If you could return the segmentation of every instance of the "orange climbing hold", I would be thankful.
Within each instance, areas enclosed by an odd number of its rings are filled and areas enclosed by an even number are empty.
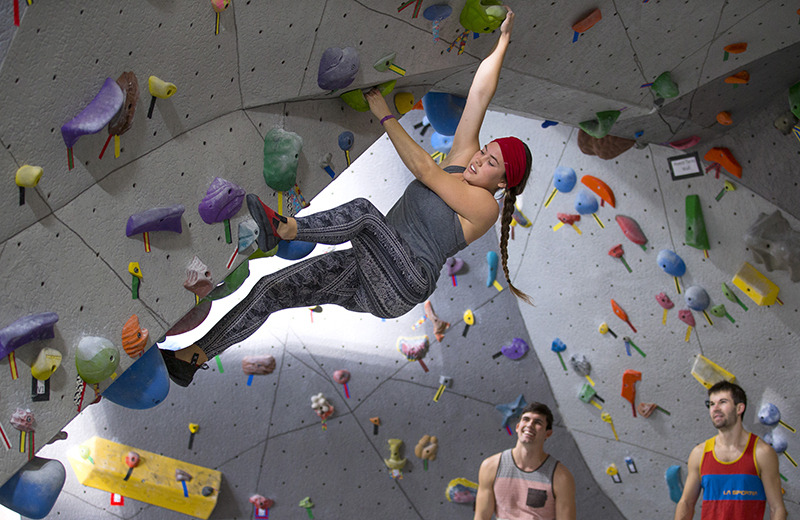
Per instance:
[[[749,82],[750,76],[747,71],[743,70],[724,79],[725,83],[734,84],[745,84]]]
[[[579,21],[572,25],[572,29],[577,33],[584,33],[592,27],[598,22],[602,19],[601,9],[597,8],[585,17]]]
[[[722,111],[717,114],[716,118],[717,122],[723,125],[732,125],[733,121],[730,112],[726,111]]]
[[[733,54],[737,54],[745,52],[747,49],[748,44],[745,42],[741,42],[739,43],[731,44],[724,47],[724,51]]]
[[[742,177],[742,168],[728,148],[715,147],[710,149],[705,155],[704,158],[706,161],[719,163],[730,174],[740,178]]]

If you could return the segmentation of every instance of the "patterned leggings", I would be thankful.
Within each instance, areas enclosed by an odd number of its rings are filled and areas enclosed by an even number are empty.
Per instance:
[[[261,278],[246,297],[218,322],[197,344],[210,359],[254,333],[266,320],[272,312],[288,308],[314,306],[320,304],[332,303],[357,312],[368,312],[382,318],[398,317],[406,313],[429,296],[430,290],[425,273],[408,245],[386,221],[384,216],[367,199],[359,198],[332,209],[297,219],[297,240],[326,244],[339,244],[350,241],[352,249],[336,251],[308,259]]]

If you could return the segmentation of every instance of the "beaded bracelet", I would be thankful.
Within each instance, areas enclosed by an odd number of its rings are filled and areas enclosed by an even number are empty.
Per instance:
[[[381,119],[380,122],[381,125],[384,125],[385,121],[389,120],[390,119],[396,119],[394,115],[390,114]]]

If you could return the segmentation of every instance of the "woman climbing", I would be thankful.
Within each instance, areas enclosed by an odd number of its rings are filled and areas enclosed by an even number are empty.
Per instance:
[[[385,217],[365,198],[356,199],[330,210],[298,218],[280,216],[251,194],[247,195],[248,209],[259,226],[258,247],[263,251],[271,251],[282,239],[327,244],[339,244],[350,241],[353,248],[333,252],[302,261],[259,280],[248,295],[195,344],[177,351],[161,350],[170,376],[180,386],[189,386],[196,370],[204,367],[205,362],[254,333],[272,313],[282,309],[332,303],[357,312],[366,312],[384,318],[401,316],[426,300],[434,290],[442,267],[446,260],[486,233],[496,222],[499,210],[494,194],[502,189],[505,196],[501,220],[501,254],[503,270],[508,280],[507,255],[508,234],[516,196],[523,192],[531,167],[531,155],[527,146],[515,137],[500,138],[480,147],[479,132],[488,106],[496,90],[502,65],[511,37],[515,13],[506,7],[507,15],[500,28],[500,36],[494,48],[478,67],[447,158],[440,166],[406,132],[391,112],[381,94],[375,88],[365,95],[371,111],[381,122],[400,158],[416,178]],[[509,282],[510,291],[525,301],[529,298]]]

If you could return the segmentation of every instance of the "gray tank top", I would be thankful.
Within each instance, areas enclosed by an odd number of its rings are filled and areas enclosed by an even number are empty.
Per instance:
[[[428,188],[420,181],[416,179],[410,183],[401,197],[386,215],[387,220],[408,244],[422,264],[429,282],[430,291],[433,292],[442,267],[447,259],[466,247],[467,245],[457,213],[446,204],[438,195]],[[466,168],[459,166],[449,166],[444,170],[450,173],[462,173]]]
[[[558,461],[549,455],[541,465],[533,471],[527,472],[520,470],[516,465],[512,455],[512,449],[502,452],[493,488],[495,499],[495,512],[498,520],[516,519],[549,520],[555,519],[555,500],[552,483],[554,474]]]

